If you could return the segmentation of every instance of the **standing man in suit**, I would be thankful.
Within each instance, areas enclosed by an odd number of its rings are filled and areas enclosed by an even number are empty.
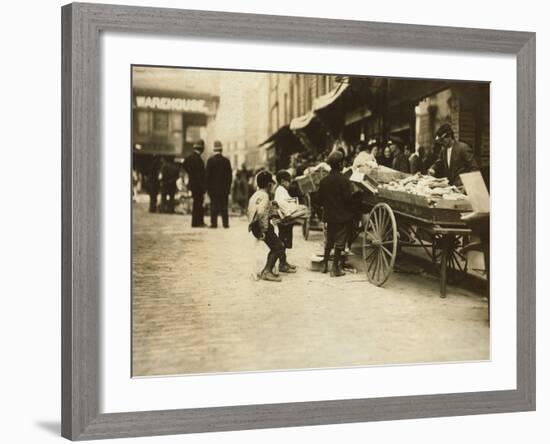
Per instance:
[[[447,177],[451,185],[461,186],[460,174],[478,170],[473,151],[471,147],[465,143],[455,140],[454,132],[449,124],[444,124],[436,132],[435,142],[441,144],[441,150],[438,158],[428,171],[430,175],[434,175],[438,177]]]
[[[217,228],[217,223],[218,215],[221,215],[224,228],[229,228],[228,207],[228,197],[230,192],[232,180],[232,171],[230,161],[222,155],[222,145],[220,141],[215,141],[213,150],[214,154],[208,159],[206,167],[206,177],[207,189],[211,202],[211,228]]]
[[[187,173],[189,178],[188,183],[188,188],[191,192],[193,200],[192,215],[192,227],[204,227],[204,196],[206,183],[205,182],[205,165],[201,156],[204,151],[204,141],[200,140],[193,145],[193,153],[188,156],[183,163],[183,167]]]

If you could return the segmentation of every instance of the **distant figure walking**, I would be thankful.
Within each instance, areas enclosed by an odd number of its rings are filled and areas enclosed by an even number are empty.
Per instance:
[[[224,228],[229,228],[228,205],[228,197],[230,193],[232,178],[232,171],[230,161],[222,155],[223,148],[220,141],[216,141],[213,148],[214,154],[208,159],[206,167],[206,177],[207,189],[211,202],[211,224],[210,228],[217,228],[217,220],[219,215],[221,215]]]
[[[249,197],[248,194],[248,180],[246,170],[238,170],[236,172],[235,181],[233,182],[232,199],[233,204],[237,204],[241,215],[246,215],[247,202]]]
[[[148,165],[145,175],[145,185],[147,192],[149,196],[149,212],[153,213],[157,212],[158,201],[158,197],[160,186],[159,176],[160,170],[160,160],[157,156],[153,156],[151,160],[147,165]]]
[[[193,145],[193,153],[188,156],[183,163],[183,167],[187,173],[189,178],[188,183],[188,188],[191,192],[193,200],[192,213],[192,227],[204,227],[204,198],[206,182],[205,164],[201,156],[204,151],[204,142],[200,140]]]
[[[177,187],[176,183],[179,176],[178,167],[172,162],[163,157],[161,158],[161,168],[160,172],[161,176],[161,212],[166,213],[173,214],[175,209],[175,194],[177,190]]]

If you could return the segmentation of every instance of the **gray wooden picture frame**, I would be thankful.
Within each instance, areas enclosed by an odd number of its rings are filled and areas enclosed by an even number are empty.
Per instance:
[[[62,7],[62,436],[75,440],[297,426],[535,410],[535,33],[275,16],[74,3]],[[229,39],[307,43],[335,46],[366,46],[509,54],[517,57],[517,390],[274,404],[120,413],[103,413],[99,412],[100,256],[101,249],[100,202],[101,161],[100,156],[100,33],[106,31],[206,37]]]

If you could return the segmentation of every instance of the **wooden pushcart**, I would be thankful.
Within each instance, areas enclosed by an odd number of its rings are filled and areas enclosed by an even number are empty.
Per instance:
[[[378,286],[383,285],[389,278],[394,268],[396,258],[403,247],[411,247],[423,249],[439,269],[440,281],[440,296],[445,298],[448,276],[460,277],[465,275],[467,266],[466,257],[461,250],[464,240],[472,231],[460,217],[466,210],[458,204],[456,209],[450,205],[446,208],[431,207],[422,202],[417,202],[414,196],[391,192],[377,194],[365,193],[363,200],[366,216],[362,230],[362,252],[368,280]]]

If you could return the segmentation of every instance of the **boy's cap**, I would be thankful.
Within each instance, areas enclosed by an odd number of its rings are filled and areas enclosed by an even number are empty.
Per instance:
[[[268,184],[273,183],[274,183],[272,175],[267,171],[262,171],[257,175],[256,180],[257,186],[260,188],[265,188]]]
[[[328,164],[332,166],[333,165],[335,165],[339,163],[343,160],[344,156],[343,155],[340,151],[335,151],[331,152],[327,159]]]
[[[280,183],[285,180],[289,181],[291,180],[291,176],[289,172],[286,170],[281,170],[277,172],[276,177],[277,183],[281,184]]]

